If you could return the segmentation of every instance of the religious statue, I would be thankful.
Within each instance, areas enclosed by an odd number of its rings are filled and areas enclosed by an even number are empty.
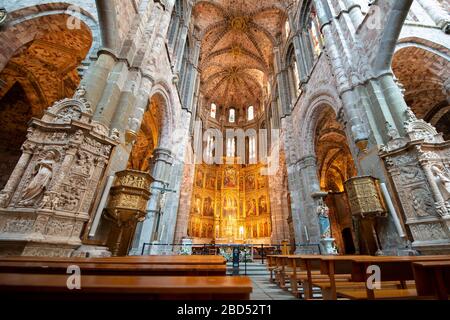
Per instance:
[[[449,201],[450,199],[450,178],[439,166],[435,165],[431,167],[431,169],[433,173],[435,181],[438,186],[445,201]]]
[[[261,196],[259,199],[259,214],[262,215],[267,214],[267,207],[266,198],[265,196]]]
[[[216,187],[216,178],[214,176],[210,175],[209,175],[207,179],[207,187],[210,189],[215,189]]]
[[[210,217],[214,216],[214,209],[212,200],[210,197],[206,197],[208,198],[205,198],[203,208],[203,216],[207,216]]]
[[[197,171],[196,178],[196,186],[202,188],[203,186],[203,173],[201,171]]]
[[[46,190],[53,176],[54,172],[54,166],[57,158],[57,154],[53,151],[49,151],[42,160],[38,161],[33,172],[34,176],[31,181],[28,185],[23,192],[22,199],[19,203],[19,206],[23,206],[28,207],[35,205],[36,203]]]
[[[224,186],[227,187],[232,188],[236,187],[236,175],[234,169],[230,168],[227,168],[225,171]]]
[[[201,211],[201,198],[197,196],[195,197],[194,212],[194,213],[199,215]]]
[[[321,238],[331,238],[331,232],[329,216],[329,209],[325,203],[321,199],[317,208],[318,218],[319,216],[319,223]]]
[[[253,175],[250,175],[246,177],[246,187],[245,185],[246,190],[254,190],[255,188],[255,179]]]
[[[253,198],[252,200],[247,201],[247,216],[255,216],[256,214],[256,202]]]

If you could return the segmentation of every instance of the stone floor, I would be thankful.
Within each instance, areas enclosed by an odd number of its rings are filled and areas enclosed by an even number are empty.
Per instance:
[[[270,283],[268,276],[249,276],[252,280],[253,284],[253,292],[251,296],[251,300],[299,300],[290,293],[279,288],[276,284]]]

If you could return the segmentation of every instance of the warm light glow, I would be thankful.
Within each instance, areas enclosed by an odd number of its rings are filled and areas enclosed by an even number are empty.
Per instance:
[[[229,109],[229,122],[231,123],[235,123],[236,116],[236,112],[234,108],[230,108],[232,109]]]
[[[285,23],[285,34],[286,38],[288,38],[291,30],[290,28],[290,24],[288,18]]]
[[[217,108],[216,104],[212,103],[211,106],[211,111],[210,116],[215,119],[216,117]]]
[[[254,107],[252,106],[251,105],[248,109],[248,115],[247,113],[248,119],[248,121],[252,121],[254,118]]]

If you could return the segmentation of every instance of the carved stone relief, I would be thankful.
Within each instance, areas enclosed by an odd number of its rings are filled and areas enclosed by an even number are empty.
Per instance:
[[[84,98],[85,89],[80,88],[72,99],[65,99],[56,103],[46,111],[42,119],[32,119],[28,133],[28,139],[23,146],[23,155],[10,178],[5,188],[0,194],[0,229],[3,225],[0,235],[0,254],[2,250],[2,242],[14,241],[22,244],[20,250],[15,254],[40,255],[67,255],[81,244],[80,236],[83,226],[89,219],[89,211],[113,147],[118,143],[110,138],[103,126],[91,122],[92,113],[89,102]],[[2,233],[9,233],[8,238],[3,237]]]
[[[432,126],[422,120],[418,120],[410,110],[408,110],[405,124],[406,138],[393,139],[385,146],[380,149],[380,156],[385,162],[387,170],[399,195],[399,200],[406,218],[405,222],[411,232],[413,240],[413,247],[423,253],[434,253],[438,250],[445,252],[450,251],[450,234],[447,224],[447,220],[450,216],[450,178],[448,153],[450,148],[450,144],[445,142]],[[402,143],[397,143],[400,139]]]

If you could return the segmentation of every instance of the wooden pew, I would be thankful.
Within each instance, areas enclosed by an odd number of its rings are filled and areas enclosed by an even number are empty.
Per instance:
[[[226,265],[226,261],[224,257],[220,256],[136,256],[120,257],[98,258],[65,258],[43,257],[11,257],[7,256],[5,257],[0,257],[0,262],[65,262],[75,264],[83,262],[89,262],[99,264],[105,263],[108,264],[112,263],[119,264],[152,264],[171,265],[175,264],[192,265],[199,265],[203,264],[210,265]]]
[[[276,267],[273,271],[274,271],[275,275],[275,281],[281,289],[286,290],[287,290],[286,285],[286,280],[288,280],[292,272],[292,268],[288,265],[288,257],[291,255],[274,255]]]
[[[267,258],[268,267],[270,272],[270,276],[273,281],[271,282],[274,282],[280,285],[281,279],[281,274],[284,273],[284,264],[283,255],[268,255]]]
[[[415,282],[418,295],[422,297],[433,296],[441,300],[448,300],[450,292],[450,259],[447,261],[437,261],[415,262],[412,265]]]
[[[84,300],[94,301],[99,300],[209,300],[248,300],[252,291],[252,281],[247,277],[196,277],[164,276],[160,277],[138,276],[99,276],[87,275],[81,277],[81,290],[68,290],[67,285],[68,276],[57,275],[10,274],[0,273],[0,294],[3,299],[21,299],[61,301]]]
[[[165,275],[170,276],[226,276],[226,265],[190,264],[185,265],[173,264],[161,265],[163,264],[151,264],[147,263],[143,264],[106,263],[79,262],[73,263],[61,261],[45,262],[28,262],[0,261],[0,273],[16,273],[39,274],[66,274],[69,266],[76,265],[80,268],[82,275],[142,275],[161,276]]]
[[[288,256],[288,264],[292,269],[292,273],[290,277],[292,293],[295,295],[300,297],[299,284],[303,289],[303,299],[313,299],[313,283],[326,282],[330,282],[329,276],[321,273],[321,268],[320,256],[316,255],[300,255],[294,256]],[[342,281],[346,282],[350,280],[350,275],[344,274],[334,276],[336,281]]]
[[[274,274],[277,267],[276,261],[276,257],[273,255],[268,255],[267,258],[267,267],[270,273],[270,277],[269,281],[273,283],[274,281],[275,283]]]
[[[446,256],[420,256],[400,257],[396,256],[392,257],[380,256],[325,256],[321,258],[321,272],[330,276],[330,283],[317,284],[323,291],[328,292],[326,298],[335,299],[339,296],[352,299],[407,299],[417,298],[417,293],[414,286],[408,288],[407,281],[414,280],[412,269],[412,263],[416,261],[441,261],[449,258]],[[372,265],[377,265],[381,270],[382,290],[376,290],[371,289],[366,286],[367,279],[371,276],[367,272],[367,268]],[[351,282],[346,284],[340,284],[335,281],[336,274],[351,272]]]
[[[403,289],[410,293],[412,298],[417,298],[417,292],[415,287],[411,289],[407,287],[407,281],[414,280],[413,266],[411,265],[415,262],[436,262],[450,260],[450,256],[441,255],[429,256],[381,256],[365,258],[355,259],[352,262],[353,266],[352,273],[352,281],[366,283],[369,276],[366,272],[367,268],[371,265],[375,265],[381,268],[381,281],[399,281],[402,288],[392,292],[394,299],[396,293],[402,296],[398,298],[405,298],[405,295],[400,291]],[[373,290],[365,286],[366,296],[367,299],[374,299],[381,296],[383,290]],[[364,298],[363,292],[354,292],[356,298],[359,295]],[[340,293],[348,294],[345,291]]]

